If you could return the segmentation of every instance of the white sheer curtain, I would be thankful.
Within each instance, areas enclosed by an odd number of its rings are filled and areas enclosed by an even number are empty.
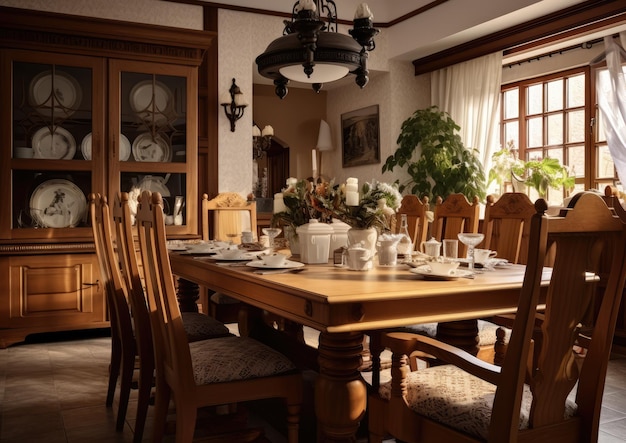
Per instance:
[[[598,99],[603,118],[608,147],[614,162],[620,181],[626,183],[626,76],[622,64],[626,62],[626,32],[620,32],[621,47],[611,36],[604,37],[606,60],[608,70],[603,72],[598,78]]]
[[[499,149],[499,136],[498,132],[499,118],[499,102],[502,72],[502,53],[496,53],[442,69],[431,73],[431,104],[438,106],[440,110],[448,112],[452,118],[460,127],[460,136],[466,148],[474,148],[478,150],[480,159],[487,177],[491,162],[492,153]]]

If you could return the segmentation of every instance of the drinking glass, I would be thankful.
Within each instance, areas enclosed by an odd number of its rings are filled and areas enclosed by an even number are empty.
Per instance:
[[[444,259],[458,259],[458,240],[454,239],[443,239],[443,255]]]
[[[480,233],[458,233],[458,239],[464,244],[468,247],[467,257],[469,260],[469,264],[468,266],[470,270],[474,270],[474,248],[484,240],[484,234]]]
[[[275,239],[282,231],[282,229],[278,228],[263,228],[262,230],[264,234],[268,236],[269,240],[270,250],[271,254],[275,252]]]

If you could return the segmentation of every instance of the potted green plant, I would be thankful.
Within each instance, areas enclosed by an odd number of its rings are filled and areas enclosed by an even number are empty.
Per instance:
[[[510,181],[515,189],[518,184],[535,189],[540,197],[545,198],[549,188],[571,190],[575,184],[575,177],[570,175],[567,167],[561,164],[558,159],[548,157],[538,160],[530,160],[525,162],[518,159],[515,154],[516,150],[513,141],[509,141],[506,145],[492,155],[492,168],[489,172],[489,183],[496,181],[502,189],[505,182]]]
[[[513,178],[536,190],[540,197],[545,198],[549,188],[558,189],[565,188],[566,191],[573,189],[575,182],[575,176],[570,176],[567,167],[563,166],[558,159],[546,157],[540,160],[530,160],[514,167],[512,171]]]
[[[465,148],[458,132],[460,128],[448,114],[434,107],[418,110],[402,124],[401,132],[397,140],[398,147],[394,154],[389,156],[382,168],[382,172],[392,172],[396,166],[405,167],[411,179],[401,184],[397,181],[401,192],[408,188],[411,193],[421,197],[425,195],[433,201],[438,196],[444,198],[453,193],[462,193],[470,200],[477,196],[483,200],[485,196],[485,177],[482,165],[476,154],[476,150]]]

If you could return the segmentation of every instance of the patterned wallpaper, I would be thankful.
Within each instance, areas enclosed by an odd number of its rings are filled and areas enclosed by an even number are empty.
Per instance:
[[[197,6],[153,0],[27,0],[0,0],[0,5],[12,7],[85,16],[167,26],[200,30],[203,29],[202,8]]]

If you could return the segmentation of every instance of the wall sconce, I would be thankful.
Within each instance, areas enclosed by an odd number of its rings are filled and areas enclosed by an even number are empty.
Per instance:
[[[262,157],[264,153],[270,148],[271,144],[271,140],[274,133],[272,126],[268,125],[264,127],[262,131],[260,130],[258,126],[254,125],[253,128],[253,158],[257,159]]]
[[[229,119],[231,127],[231,132],[235,132],[235,122],[244,116],[244,110],[248,105],[240,89],[235,82],[235,78],[233,78],[229,93],[222,96],[220,103],[224,108],[225,115]]]

